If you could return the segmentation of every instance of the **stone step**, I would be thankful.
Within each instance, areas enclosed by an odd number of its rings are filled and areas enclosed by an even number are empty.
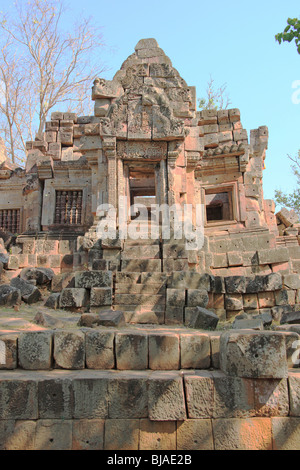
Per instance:
[[[124,248],[130,247],[143,246],[155,246],[160,245],[160,239],[158,238],[153,239],[151,238],[140,239],[134,240],[129,238],[124,241]]]
[[[160,257],[160,250],[159,245],[148,245],[142,246],[136,245],[138,246],[133,246],[125,247],[122,253],[121,254],[121,259],[123,260],[138,259],[138,260],[143,259],[159,259]]]
[[[157,328],[153,323],[141,326],[105,327],[100,325],[95,328],[83,327],[54,330],[25,331],[2,335],[0,337],[5,344],[7,352],[5,364],[0,364],[0,369],[48,370],[55,368],[70,370],[96,369],[139,370],[170,370],[184,368],[208,368],[212,365],[211,350],[211,335],[207,332],[201,333],[194,330],[182,327],[167,327],[160,324]],[[140,316],[146,315],[147,310],[139,312]],[[34,351],[40,351],[36,355]]]
[[[124,294],[116,293],[115,296],[115,304],[122,305],[150,305],[165,304],[166,299],[165,295],[141,294]]]
[[[138,259],[129,259],[127,260],[122,260],[121,267],[121,271],[128,272],[161,272],[161,260],[159,259],[146,259],[142,260]]]
[[[116,272],[116,283],[133,284],[131,283],[147,285],[148,284],[162,284],[160,285],[166,284],[169,277],[167,273],[155,272]]]
[[[116,283],[115,289],[115,293],[118,294],[161,294],[165,293],[166,289],[166,286],[161,284],[162,283],[154,284],[140,284],[120,283]]]
[[[242,380],[214,370],[191,369],[187,370],[154,371],[148,370],[133,371],[113,370],[84,370],[68,371],[56,370],[35,374],[27,370],[3,371],[0,386],[1,429],[3,429],[1,443],[3,450],[103,450],[127,449],[152,450],[158,463],[157,453],[162,449],[178,451],[180,459],[190,465],[192,456],[185,451],[242,449],[246,450],[285,449],[299,449],[297,437],[299,423],[297,403],[297,394],[300,379],[298,373],[289,372],[288,378],[282,381],[254,379]],[[289,408],[293,411],[294,418],[288,418]],[[120,459],[119,454],[113,457]]]

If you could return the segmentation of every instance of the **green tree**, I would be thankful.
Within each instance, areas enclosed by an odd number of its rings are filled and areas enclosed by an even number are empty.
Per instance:
[[[276,41],[280,44],[283,42],[289,42],[289,43],[295,40],[295,42],[298,54],[300,54],[300,20],[297,18],[288,18],[287,23],[287,25],[283,32],[276,34],[275,37]]]
[[[44,127],[50,113],[60,107],[64,110],[85,114],[90,102],[90,91],[93,80],[103,72],[100,55],[103,44],[102,36],[94,25],[91,18],[80,17],[77,22],[68,27],[64,26],[63,20],[66,13],[65,0],[17,0],[0,14],[0,135],[4,140],[9,158],[16,163],[24,163],[26,141],[43,138]]]
[[[291,166],[293,172],[296,177],[298,186],[293,192],[288,194],[284,193],[280,190],[275,190],[275,201],[278,205],[292,209],[297,213],[300,219],[300,149],[296,157],[292,157],[288,155],[288,158],[293,162]]]
[[[294,210],[298,214],[300,219],[300,149],[296,157],[292,157],[288,155],[288,157],[292,162],[291,169],[292,167],[293,172],[296,177],[298,186],[293,192],[288,194],[284,193],[280,190],[276,190],[274,199],[277,204]],[[300,20],[297,18],[288,18],[286,27],[283,32],[276,34],[275,37],[276,41],[280,44],[283,42],[292,42],[294,39],[298,54],[300,54]]]
[[[207,84],[206,97],[198,98],[199,110],[215,109],[216,110],[227,109],[231,103],[228,93],[226,92],[227,84],[223,84],[222,86],[218,87],[215,86],[214,80],[211,76]]]

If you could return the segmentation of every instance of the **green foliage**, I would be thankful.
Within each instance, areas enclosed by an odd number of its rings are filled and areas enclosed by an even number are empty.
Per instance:
[[[288,207],[286,208],[293,209],[298,214],[300,219],[300,149],[296,157],[287,156],[293,163],[291,167],[294,174],[296,176],[299,187],[289,194],[284,193],[280,190],[276,190],[274,199],[277,204],[283,207]]]
[[[288,18],[287,23],[287,25],[283,32],[276,34],[275,37],[276,41],[280,44],[283,42],[289,42],[289,43],[295,40],[295,42],[298,54],[300,54],[300,20],[297,18]]]
[[[207,110],[214,109],[216,110],[227,109],[231,103],[227,92],[226,91],[227,85],[225,84],[219,87],[215,87],[214,81],[211,76],[207,84],[206,96],[198,99],[199,110]]]

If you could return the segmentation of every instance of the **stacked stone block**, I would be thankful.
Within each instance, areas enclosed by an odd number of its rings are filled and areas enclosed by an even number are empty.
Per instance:
[[[82,337],[88,333],[77,331],[77,341],[73,332],[54,332],[54,349],[59,358],[59,347],[64,341],[64,356],[67,361],[75,357],[77,348],[77,364],[73,363],[69,370],[62,370],[66,364],[60,363],[61,368],[41,374],[34,374],[31,369],[34,361],[38,367],[45,367],[44,358],[49,356],[51,332],[23,333],[17,342],[22,362],[28,370],[4,371],[0,375],[0,428],[2,449],[48,449],[165,450],[218,450],[247,449],[252,450],[299,449],[299,404],[298,395],[300,380],[297,370],[288,370],[287,347],[287,334],[282,332],[255,332],[241,331],[221,333],[220,348],[220,370],[195,369],[193,363],[190,370],[159,370],[139,369],[144,357],[145,336],[138,334],[134,341],[131,334],[117,332],[116,354],[122,356],[124,346],[128,351],[136,349],[137,370],[128,371],[122,359],[120,370],[79,370],[78,362],[82,352]],[[100,340],[104,346],[101,350],[107,363],[113,343],[110,331],[106,331]],[[95,346],[103,332],[92,331],[87,344]],[[185,332],[181,337],[181,345],[192,345]],[[194,358],[190,350],[186,357],[187,361]],[[194,342],[194,354],[198,347]],[[148,341],[155,336],[150,333]],[[15,339],[10,338],[10,347]]]

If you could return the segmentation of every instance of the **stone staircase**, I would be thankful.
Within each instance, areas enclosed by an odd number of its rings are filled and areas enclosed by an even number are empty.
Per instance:
[[[115,310],[120,310],[124,312],[126,322],[137,323],[164,324],[164,318],[167,276],[162,271],[162,266],[161,245],[159,239],[151,240],[147,239],[143,240],[126,240],[121,255],[121,262],[120,271],[116,272],[115,286],[114,305]]]

